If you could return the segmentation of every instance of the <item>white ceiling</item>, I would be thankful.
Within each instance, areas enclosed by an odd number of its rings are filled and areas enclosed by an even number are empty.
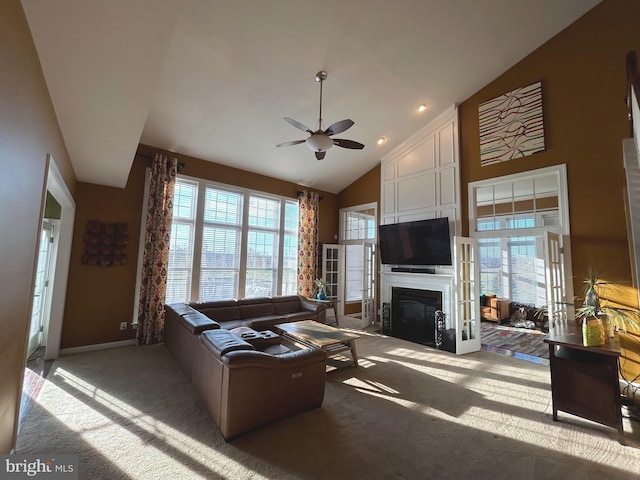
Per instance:
[[[79,0],[22,0],[65,142],[78,180],[108,186],[125,187],[138,142],[319,189],[337,193],[379,163],[382,157],[450,106],[462,102],[594,6],[599,0],[326,0],[321,2],[308,0],[111,0],[107,2]],[[323,126],[350,117],[356,125],[338,136],[366,144],[362,151],[333,147],[320,163],[304,144],[278,149],[274,145],[308,136],[281,119],[286,115],[316,130],[318,118],[319,85],[314,78],[319,69],[327,71],[323,94]],[[374,143],[380,135],[389,139],[383,147]],[[427,103],[429,110],[419,115],[417,105]]]

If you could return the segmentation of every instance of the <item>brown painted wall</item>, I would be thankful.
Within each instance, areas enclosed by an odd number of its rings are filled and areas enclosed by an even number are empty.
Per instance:
[[[145,166],[145,162],[134,162],[126,187],[122,189],[79,182],[77,188],[77,203],[66,300],[61,342],[61,348],[66,348],[124,340],[135,337],[135,331],[130,328],[124,331],[119,330],[120,322],[131,322],[133,318],[133,310],[142,204],[143,199]],[[127,247],[128,264],[121,266],[102,267],[97,265],[81,265],[81,257],[85,250],[84,238],[89,220],[96,220],[106,224],[122,222],[127,224],[129,240]]]
[[[150,159],[139,156],[135,159],[126,187],[122,189],[113,188],[84,183],[78,183],[76,219],[66,302],[61,348],[66,348],[111,342],[135,338],[135,330],[119,331],[120,322],[132,322],[135,289],[145,170],[150,163]],[[177,157],[185,165],[182,174],[294,198],[302,186],[183,155],[171,153],[140,144],[138,152],[151,157],[157,152]],[[84,248],[84,237],[89,219],[106,223],[127,222],[129,229],[128,262],[126,266],[105,267],[82,265],[81,258]],[[320,204],[320,242],[333,242],[333,235],[337,233],[337,204],[336,195],[325,192],[319,192],[324,197]]]
[[[565,163],[567,167],[574,288],[576,294],[582,291],[582,281],[590,266],[596,266],[602,277],[608,280],[630,284],[631,278],[625,219],[623,188],[625,184],[621,143],[629,134],[625,96],[626,82],[625,55],[628,50],[640,50],[640,3],[635,0],[606,0],[580,19],[460,105],[461,173],[463,217],[463,232],[468,233],[467,186],[469,182]],[[515,89],[538,81],[542,82],[546,150],[535,155],[484,167],[480,167],[478,104]]]
[[[378,207],[380,206],[381,170],[381,165],[379,164],[372,169],[339,193],[338,196],[338,208],[345,208],[368,203],[377,203]]]
[[[20,401],[20,393],[25,363],[27,334],[29,325],[37,245],[43,205],[47,166],[46,162],[47,154],[52,154],[72,194],[75,192],[75,177],[59,129],[27,23],[19,0],[3,0],[0,6],[0,106],[0,163],[3,173],[0,177],[0,258],[3,274],[0,278],[0,302],[3,306],[0,318],[0,409],[0,453],[8,454],[14,444]]]

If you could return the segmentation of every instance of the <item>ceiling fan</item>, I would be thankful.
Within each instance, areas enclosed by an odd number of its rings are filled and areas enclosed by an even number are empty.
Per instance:
[[[275,146],[282,147],[306,143],[309,148],[315,153],[317,160],[325,159],[326,151],[334,145],[350,149],[363,149],[364,145],[355,141],[343,139],[331,138],[331,136],[345,131],[355,124],[349,119],[339,121],[332,124],[324,131],[322,129],[323,122],[322,117],[322,85],[327,76],[326,71],[321,71],[316,74],[316,79],[320,84],[320,105],[319,112],[318,129],[314,131],[297,121],[288,117],[283,117],[286,121],[295,127],[310,134],[308,139],[285,142]]]

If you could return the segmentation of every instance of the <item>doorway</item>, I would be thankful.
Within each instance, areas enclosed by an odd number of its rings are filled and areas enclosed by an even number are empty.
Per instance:
[[[18,432],[21,427],[26,415],[34,403],[33,399],[44,381],[53,359],[57,358],[59,351],[72,241],[75,210],[75,202],[50,154],[47,158],[47,181],[43,194],[44,204],[42,209],[43,213],[39,243],[36,274],[34,279],[32,313],[26,356],[28,361],[21,389],[21,402],[18,417]]]
[[[42,225],[38,253],[37,267],[35,279],[30,330],[28,341],[27,355],[27,359],[30,360],[42,353],[44,348],[43,341],[43,333],[49,322],[51,300],[50,295],[51,289],[49,288],[51,279],[51,256],[56,247],[56,230],[52,221],[46,218],[46,212]],[[59,205],[48,192],[47,197],[47,205],[53,204],[59,206]],[[45,212],[50,209],[45,208]]]
[[[46,241],[47,258],[43,263],[42,273],[46,280],[39,286],[41,268],[39,255],[37,273],[34,284],[34,298],[30,331],[28,355],[32,353],[32,344],[38,343],[43,351],[46,360],[56,359],[59,353],[65,301],[72,242],[75,211],[75,203],[52,157],[48,156],[47,162],[48,170],[43,209],[42,229],[40,241],[40,251],[43,251]],[[39,293],[39,287],[44,286],[46,282],[45,296],[36,298]],[[52,231],[53,237],[49,236]]]

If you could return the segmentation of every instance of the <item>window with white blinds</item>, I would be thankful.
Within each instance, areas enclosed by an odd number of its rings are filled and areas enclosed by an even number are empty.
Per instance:
[[[292,295],[297,293],[297,278],[298,256],[298,202],[285,201],[284,232],[282,258],[283,258],[282,277],[281,285],[282,285],[282,295]]]
[[[173,223],[172,227],[166,303],[196,301],[204,301],[285,294],[295,294],[297,290],[297,251],[298,201],[180,176],[176,181]]]
[[[200,278],[197,299],[201,301],[219,299],[227,299],[236,297],[238,292],[241,252],[242,220],[244,195],[240,192],[227,190],[209,185],[205,186],[202,237],[200,245]]]
[[[191,285],[194,245],[194,239],[196,216],[196,205],[198,186],[197,182],[185,181],[177,181],[175,186],[172,228],[171,233],[166,298],[168,304],[189,298]]]

